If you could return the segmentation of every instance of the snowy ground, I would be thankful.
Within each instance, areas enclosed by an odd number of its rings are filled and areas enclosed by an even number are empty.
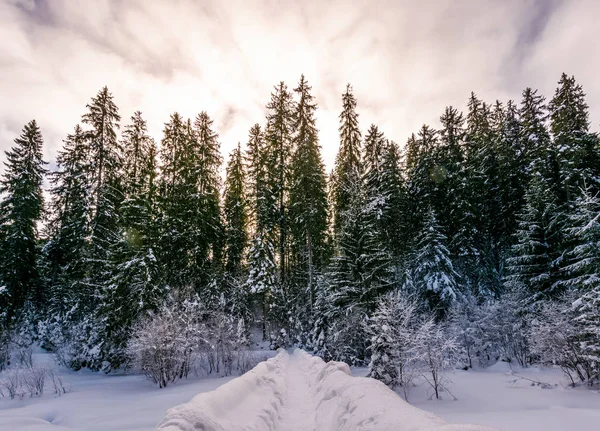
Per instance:
[[[0,398],[0,430],[60,431],[65,430],[153,430],[165,416],[168,409],[187,402],[197,394],[213,390],[232,380],[232,377],[185,380],[164,389],[157,389],[141,376],[111,376],[83,371],[75,373],[62,369],[65,379],[72,392],[56,398],[48,393],[41,398],[15,401]],[[600,393],[584,389],[566,389],[561,386],[551,389],[532,388],[525,380],[513,384],[505,374],[508,369],[506,364],[499,364],[485,371],[457,371],[451,375],[451,389],[458,400],[428,401],[425,386],[414,388],[408,398],[414,406],[429,411],[451,423],[471,423],[487,425],[506,431],[534,430],[555,431],[573,430],[584,431],[597,430],[600,422]],[[315,398],[313,371],[318,365],[302,362],[292,354],[289,358],[289,372],[279,376],[286,390],[279,392],[279,403],[275,408],[280,431],[321,429],[315,421],[329,416],[339,418],[342,410],[351,405],[349,399],[340,397],[341,389],[330,391],[327,400]],[[558,383],[563,379],[559,370],[519,370],[521,375],[545,382]],[[366,394],[363,379],[351,379],[344,387],[359,396]],[[387,402],[380,401],[369,405],[369,409],[381,409]],[[47,355],[36,355],[36,362],[48,362],[52,359]],[[366,375],[366,369],[354,369],[353,375]],[[264,405],[263,398],[257,397],[258,409]],[[359,408],[353,416],[366,415]],[[253,410],[252,404],[246,404],[245,411]],[[231,404],[239,408],[240,402]]]
[[[165,418],[158,426],[159,431],[382,431],[492,431],[491,428],[473,425],[453,425],[430,413],[412,406],[404,401],[382,383],[374,379],[352,376],[346,363],[333,362],[325,363],[320,358],[311,356],[302,350],[296,350],[291,354],[283,350],[274,358],[260,364],[256,368],[242,376],[223,385],[213,392],[200,394],[189,402],[169,410]]]
[[[561,371],[557,369],[514,369],[515,374],[555,385],[554,389],[543,389],[538,386],[531,387],[531,382],[523,380],[513,383],[516,377],[505,375],[511,368],[505,363],[499,363],[487,369],[480,371],[455,371],[450,377],[452,381],[451,391],[459,400],[428,401],[423,386],[409,395],[409,401],[416,406],[434,413],[452,423],[461,422],[484,424],[508,431],[529,431],[533,430],[556,431],[574,430],[581,431],[600,431],[600,392],[584,388],[568,388]]]

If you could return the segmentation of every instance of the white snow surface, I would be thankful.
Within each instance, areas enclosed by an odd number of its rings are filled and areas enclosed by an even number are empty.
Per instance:
[[[297,348],[292,355],[283,350],[275,357],[261,363],[248,373],[221,386],[213,391],[200,394],[187,403],[169,410],[157,429],[163,431],[368,431],[464,430],[477,431],[492,430],[482,426],[449,424],[440,418],[410,405],[382,383],[373,379],[362,377],[352,377],[349,367],[345,363],[333,362],[325,363],[320,358],[312,356]]]
[[[439,428],[438,423],[477,423],[506,431],[597,431],[600,423],[600,392],[584,387],[570,388],[559,369],[534,367],[516,370],[519,374],[532,379],[558,385],[552,389],[543,389],[525,380],[514,382],[515,378],[505,374],[511,368],[504,362],[483,370],[455,371],[449,376],[452,381],[449,388],[459,400],[455,401],[444,393],[444,400],[428,400],[431,392],[426,385],[420,385],[410,390],[409,401],[413,406],[435,413],[442,420],[403,403],[401,399],[376,382],[367,385],[363,377],[369,371],[365,368],[352,368],[352,374],[359,377],[350,378],[343,363],[326,367],[318,358],[296,361],[299,352],[287,357],[288,372],[278,377],[283,386],[276,389],[281,401],[275,406],[277,425],[282,430],[327,430],[326,424],[343,417],[350,421],[394,409],[390,414],[400,416],[400,422],[391,429],[403,431],[412,419],[416,428],[433,421],[433,429],[451,430],[476,429],[460,426]],[[233,377],[212,376],[182,380],[161,390],[140,375],[107,375],[84,370],[76,372],[55,365],[51,354],[40,350],[33,355],[35,364],[58,368],[71,392],[59,397],[54,396],[49,387],[42,397],[13,400],[0,397],[0,431],[151,431],[160,423],[164,430],[164,419],[168,409],[188,401],[196,395],[205,393],[215,403],[214,390],[239,380]],[[235,399],[221,398],[231,403],[223,407],[223,418],[246,425],[269,400],[268,380],[263,380],[261,388],[249,385],[252,391],[260,391],[260,397],[238,392]],[[264,350],[255,352],[258,358],[275,354]],[[343,414],[354,409],[352,416]],[[256,410],[250,402],[259,403]]]

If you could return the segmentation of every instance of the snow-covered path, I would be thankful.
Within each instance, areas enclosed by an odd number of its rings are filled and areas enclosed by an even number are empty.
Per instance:
[[[301,360],[299,355],[295,354],[291,356],[288,366],[288,370],[286,377],[286,384],[287,392],[285,400],[281,410],[279,421],[279,431],[317,431],[315,414],[316,408],[312,394],[307,382],[306,373],[311,371],[305,369],[306,362]]]
[[[383,384],[371,378],[352,377],[347,364],[334,362],[327,363],[300,350],[295,350],[292,356],[283,350],[274,358],[262,363],[246,374],[227,383],[213,391],[200,394],[189,402],[169,410],[157,429],[164,431],[375,431],[443,431],[484,431],[490,428],[468,425],[450,425],[440,418],[410,405]]]

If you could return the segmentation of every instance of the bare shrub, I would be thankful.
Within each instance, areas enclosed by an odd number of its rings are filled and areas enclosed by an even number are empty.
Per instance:
[[[237,369],[241,376],[252,369],[261,362],[265,361],[270,358],[264,354],[258,357],[255,352],[253,352],[246,350],[241,350],[237,352]]]
[[[4,388],[9,399],[16,399],[14,398],[22,399],[26,394],[22,379],[22,369],[18,368],[6,370],[3,374],[2,379],[0,382],[0,386]]]
[[[47,373],[49,379],[52,384],[55,395],[60,396],[69,392],[65,386],[63,382],[62,378],[59,373],[55,372],[55,370],[49,369]]]
[[[21,370],[23,370],[22,375],[23,383],[30,397],[39,396],[43,395],[47,373],[47,369],[43,367],[35,366],[31,365],[30,367],[26,367]]]
[[[239,339],[238,323],[232,317],[225,314],[206,310],[198,301],[185,301],[167,306],[141,320],[134,329],[133,336],[128,347],[128,353],[133,369],[140,371],[161,388],[182,378],[187,378],[191,370],[197,375],[201,373],[209,374],[214,372],[229,375],[233,373],[242,343]]]
[[[33,365],[30,367],[22,366],[18,366],[7,370],[1,375],[0,386],[4,388],[7,394],[10,399],[18,398],[21,399],[28,395],[30,397],[38,397],[43,395],[45,386],[46,378],[48,374],[48,368]]]

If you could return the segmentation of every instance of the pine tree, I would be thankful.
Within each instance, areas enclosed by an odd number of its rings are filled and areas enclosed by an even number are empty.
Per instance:
[[[425,218],[427,209],[436,202],[437,187],[444,177],[444,173],[440,168],[437,162],[437,154],[436,149],[438,145],[437,135],[436,131],[424,124],[415,138],[414,134],[409,140],[407,147],[406,159],[407,169],[407,188],[409,204],[408,217],[409,215],[409,230],[414,238],[421,230],[423,221]]]
[[[375,220],[367,208],[367,199],[364,186],[360,178],[356,178],[347,189],[350,193],[351,199],[347,208],[341,215],[342,229],[339,236],[338,255],[334,257],[330,275],[331,279],[332,299],[340,310],[357,307],[367,311],[373,311],[377,297],[387,292],[392,287],[393,277],[389,252],[380,248],[381,244],[375,224]]]
[[[509,101],[505,108],[500,102],[496,102],[492,119],[493,134],[494,144],[498,159],[498,184],[500,205],[499,216],[501,234],[499,239],[502,257],[505,258],[512,244],[512,237],[517,227],[517,215],[521,210],[524,203],[524,195],[527,182],[526,169],[520,137],[521,133],[521,126],[516,107],[513,102]]]
[[[589,185],[593,184],[597,191],[600,172],[598,166],[598,141],[596,136],[589,133],[588,106],[585,101],[585,95],[581,86],[577,84],[574,77],[568,77],[564,72],[558,82],[559,86],[548,107],[551,121],[550,127],[554,141],[554,146],[556,150],[560,184],[561,188],[560,198],[561,202],[571,202],[578,194],[579,189],[583,184],[586,180]]]
[[[258,295],[262,308],[262,326],[263,340],[267,339],[270,317],[270,308],[273,301],[273,297],[279,293],[279,286],[277,281],[276,268],[274,256],[274,248],[269,236],[258,233],[254,237],[248,253],[248,260],[249,272],[247,282],[248,290],[253,294]]]
[[[218,135],[213,129],[213,122],[206,112],[202,112],[195,118],[192,143],[197,147],[192,149],[193,155],[196,159],[191,168],[192,181],[197,181],[196,201],[197,221],[200,225],[200,236],[196,239],[198,246],[196,253],[197,266],[207,266],[206,272],[221,268],[223,253],[223,229],[220,211],[220,201],[219,197],[220,185],[220,177],[219,170],[222,160],[220,153],[220,145],[218,141]],[[207,267],[212,264],[212,268]]]
[[[248,241],[248,235],[247,231],[248,219],[247,200],[245,190],[245,177],[242,152],[239,143],[237,148],[232,151],[226,171],[226,178],[224,198],[225,230],[226,270],[230,275],[235,276],[240,275],[243,267],[245,253]]]
[[[458,280],[459,276],[454,269],[449,250],[446,245],[446,236],[442,233],[434,211],[430,209],[428,213],[422,230],[418,237],[412,264],[412,276],[416,283],[417,292],[424,300],[428,308],[440,318],[445,316],[450,306],[460,297],[460,293]]]
[[[52,197],[50,205],[50,217],[47,228],[48,241],[44,248],[44,253],[46,264],[46,281],[51,294],[50,309],[60,315],[75,306],[79,300],[85,300],[83,287],[81,283],[86,274],[87,260],[87,251],[89,246],[90,228],[90,208],[91,204],[90,185],[89,143],[85,138],[83,130],[77,124],[73,133],[68,135],[57,157],[58,170],[51,173],[50,179],[51,185],[50,193]]]
[[[154,253],[156,239],[155,188],[156,164],[156,147],[154,141],[147,133],[146,122],[137,111],[131,118],[131,124],[124,128],[122,144],[124,151],[124,163],[123,181],[124,198],[121,208],[121,223],[124,234],[119,242],[111,249],[111,259],[115,268],[109,285],[105,290],[105,299],[98,312],[104,325],[101,331],[102,344],[101,351],[105,369],[115,369],[122,365],[126,359],[126,349],[131,333],[132,326],[145,312],[157,310],[165,295],[159,276],[159,266]]]
[[[292,143],[295,150],[291,162],[291,176],[289,196],[289,221],[292,238],[292,256],[294,267],[294,277],[301,290],[297,296],[305,296],[304,291],[308,294],[307,303],[309,312],[312,312],[315,299],[315,279],[318,272],[324,267],[327,256],[327,210],[326,179],[325,170],[321,155],[314,115],[317,107],[311,94],[311,89],[302,74],[298,87],[294,89],[299,98],[294,115],[294,133]]]
[[[385,207],[380,222],[384,238],[384,243],[385,247],[391,254],[397,267],[401,263],[409,241],[408,235],[406,186],[401,167],[401,154],[398,145],[392,141],[386,141],[383,151],[381,169],[381,176],[380,181],[381,193],[385,198]]]
[[[340,125],[339,129],[340,135],[340,146],[335,163],[334,173],[331,179],[333,220],[333,228],[336,238],[340,235],[342,227],[342,215],[347,209],[351,200],[351,190],[355,182],[362,174],[361,151],[361,135],[358,123],[358,115],[356,111],[357,102],[352,91],[352,88],[349,83],[346,87],[346,91],[342,96],[342,111],[340,115]]]
[[[465,135],[463,114],[451,106],[446,108],[444,113],[440,118],[442,127],[439,131],[439,146],[438,155],[439,165],[443,173],[439,186],[435,204],[442,228],[447,232],[458,232],[464,220],[464,203],[463,194],[465,190],[463,186],[462,166],[464,158],[463,150]]]
[[[82,123],[92,128],[83,134],[88,142],[90,152],[89,157],[91,180],[90,190],[91,204],[91,212],[90,219],[91,229],[90,248],[88,252],[88,265],[87,281],[92,297],[98,298],[105,282],[110,279],[112,270],[110,258],[111,249],[120,239],[121,233],[119,208],[123,199],[121,182],[123,161],[122,156],[122,148],[117,138],[116,132],[119,126],[120,117],[112,95],[104,86],[87,106],[88,112],[82,116]]]
[[[42,158],[43,137],[36,122],[33,120],[24,126],[21,136],[14,140],[15,146],[6,153],[5,172],[0,183],[0,238],[1,242],[0,250],[0,305],[7,323],[19,318],[26,301],[30,301],[37,307],[41,307],[46,299],[43,289],[38,264],[39,251],[37,223],[43,215],[44,203],[42,191],[43,178],[46,172]]]
[[[200,211],[198,207],[198,184],[195,167],[196,161],[195,147],[191,144],[192,136],[191,124],[185,121],[178,113],[174,113],[164,127],[160,156],[162,160],[159,191],[159,253],[158,260],[161,264],[161,271],[164,275],[166,284],[176,289],[192,289],[198,278],[200,271],[197,265],[203,263],[204,255],[197,259],[199,246],[204,244],[205,238],[201,238],[201,230],[197,219]]]
[[[507,289],[525,297],[526,306],[543,299],[556,296],[556,266],[555,261],[557,257],[556,248],[556,201],[545,179],[536,173],[525,195],[525,205],[518,218],[518,228],[516,234],[516,243],[512,248],[512,255],[507,261],[507,275],[504,284]]]
[[[574,208],[568,215],[566,234],[567,243],[572,246],[566,253],[566,259],[561,269],[564,275],[558,284],[586,292],[597,290],[600,285],[600,201],[597,196],[592,194],[594,189],[588,185],[574,201]]]
[[[290,176],[290,164],[292,153],[292,141],[294,106],[292,96],[285,84],[282,81],[271,95],[271,99],[267,106],[268,111],[267,122],[264,135],[265,143],[266,171],[266,203],[265,208],[268,220],[267,224],[279,237],[277,243],[279,274],[279,281],[282,287],[286,285],[289,269],[287,258],[289,247],[289,239],[288,200]]]

